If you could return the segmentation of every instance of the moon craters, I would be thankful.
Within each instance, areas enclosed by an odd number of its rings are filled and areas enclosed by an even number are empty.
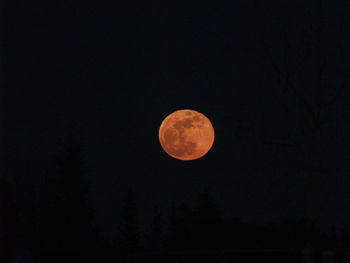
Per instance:
[[[214,131],[209,120],[202,114],[198,112],[190,110],[180,110],[171,114],[164,119],[159,130],[159,140],[164,150],[170,155],[175,158],[183,160],[191,160],[199,158],[206,154],[212,146],[214,139]]]

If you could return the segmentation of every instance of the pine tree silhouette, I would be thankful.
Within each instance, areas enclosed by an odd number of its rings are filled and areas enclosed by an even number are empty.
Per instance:
[[[93,213],[88,198],[88,190],[85,178],[87,167],[84,149],[76,130],[72,129],[67,136],[64,137],[57,142],[57,149],[54,158],[55,168],[54,177],[49,179],[51,179],[48,208],[49,213],[48,218],[52,233],[54,236],[53,253],[58,253],[65,257],[80,257],[86,254],[89,250],[94,234]]]
[[[221,217],[221,212],[219,208],[217,206],[211,193],[207,187],[205,187],[203,191],[200,194],[197,206],[196,214],[197,216],[197,220],[204,223],[213,223],[218,221]]]
[[[151,227],[151,235],[152,245],[152,249],[157,250],[159,250],[161,247],[162,238],[163,230],[163,220],[162,215],[158,206],[155,206],[153,210],[153,217]]]
[[[178,242],[178,236],[176,230],[177,232],[178,226],[178,221],[177,210],[176,205],[174,200],[173,200],[170,205],[170,219],[167,230],[165,244],[168,249],[175,249]]]
[[[26,222],[30,220],[30,212],[32,208],[28,196],[33,185],[30,179],[28,179],[28,170],[29,164],[28,160],[22,151],[16,148],[9,151],[2,158],[1,163],[0,186],[0,261],[5,261],[11,258],[18,243],[26,241],[28,231]],[[27,216],[29,220],[24,220]]]
[[[123,254],[132,254],[136,252],[139,248],[139,242],[140,234],[138,222],[138,213],[136,205],[136,202],[133,190],[130,186],[128,191],[127,196],[125,203],[123,207],[122,221],[119,227],[119,235],[120,233],[119,242],[119,246]]]
[[[194,219],[194,224],[193,228],[195,232],[194,236],[197,240],[194,244],[197,244],[198,248],[214,248],[219,246],[220,237],[221,210],[217,206],[212,195],[207,187],[200,193],[200,194],[195,212]]]
[[[1,177],[0,184],[0,215],[1,213],[0,220],[0,262],[5,262],[10,260],[13,254],[15,246],[17,234],[16,232],[17,220],[18,219],[16,203],[13,199],[13,193],[11,193],[9,184]]]

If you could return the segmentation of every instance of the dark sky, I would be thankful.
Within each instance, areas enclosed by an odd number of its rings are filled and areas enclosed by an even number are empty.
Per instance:
[[[89,176],[97,216],[101,224],[101,230],[108,233],[118,217],[121,201],[129,184],[135,188],[143,217],[147,221],[154,205],[168,206],[172,198],[193,203],[204,186],[208,185],[226,215],[259,222],[291,216],[285,205],[288,200],[302,208],[302,178],[295,165],[298,156],[291,150],[279,150],[252,140],[245,140],[237,135],[240,129],[245,128],[254,135],[258,133],[260,125],[264,125],[269,135],[287,136],[300,133],[296,125],[298,113],[303,110],[290,92],[285,91],[264,52],[261,35],[273,51],[278,63],[283,63],[282,52],[280,1],[271,1],[261,9],[260,17],[252,1],[213,1],[209,4],[193,1],[130,1],[124,2],[90,1],[39,1],[35,4],[29,1],[12,1],[5,6],[3,36],[4,72],[6,87],[3,98],[3,145],[10,148],[16,145],[30,153],[37,166],[53,151],[57,137],[63,136],[70,125],[76,127],[84,138],[90,167]],[[212,121],[216,134],[214,146],[206,156],[193,162],[183,162],[167,156],[160,146],[157,135],[160,122],[170,113],[183,107],[200,111]],[[338,121],[318,139],[318,155],[325,162],[335,163],[342,175],[349,159],[348,140],[349,125],[344,121]],[[334,189],[325,216],[329,222],[344,222],[349,201],[349,178],[337,179],[321,179],[316,183],[314,199],[319,200],[323,190]],[[314,13],[311,1],[292,1],[289,18],[298,24],[290,27],[292,45],[302,40],[302,30]],[[324,52],[332,54],[331,48],[335,34],[334,28],[344,10],[339,3],[326,7],[326,25],[323,38]],[[339,138],[335,143],[326,144],[322,136]],[[305,74],[312,76],[312,68],[306,65]],[[313,77],[306,77],[305,83],[313,82]],[[337,83],[337,76],[328,79]],[[309,89],[300,86],[307,95]]]

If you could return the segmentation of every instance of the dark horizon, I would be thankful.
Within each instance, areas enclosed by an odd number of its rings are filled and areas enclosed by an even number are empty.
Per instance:
[[[37,226],[38,236],[44,235],[40,225],[60,225],[62,234],[77,217],[92,217],[85,223],[93,225],[90,239],[117,247],[127,193],[132,187],[138,212],[138,225],[143,233],[151,225],[155,205],[159,208],[168,225],[171,218],[171,206],[185,204],[194,210],[204,189],[208,188],[217,207],[221,211],[220,224],[237,218],[236,226],[250,224],[251,237],[265,231],[265,226],[295,220],[298,229],[304,227],[304,236],[298,239],[302,247],[309,247],[314,226],[323,234],[332,236],[335,228],[342,233],[350,227],[349,201],[350,115],[349,20],[347,14],[350,8],[346,0],[328,4],[325,0],[291,1],[275,0],[262,4],[257,1],[239,1],[208,4],[196,1],[165,3],[160,1],[109,3],[105,1],[79,1],[70,3],[40,0],[35,4],[19,0],[2,3],[1,81],[4,88],[1,92],[1,176],[4,186],[0,215],[11,209],[14,218],[4,217],[3,222],[17,221],[7,231],[16,231],[12,240],[23,239],[30,243],[29,228],[20,216],[24,213]],[[192,109],[203,113],[212,123],[215,133],[215,141],[210,151],[200,159],[187,162],[174,159],[164,152],[158,140],[158,129],[165,116],[179,109]],[[54,218],[55,213],[65,215],[68,199],[85,205],[70,212],[75,215],[61,225]],[[198,215],[192,211],[186,224],[193,224]],[[66,150],[73,145],[82,147],[81,153]],[[80,171],[80,158],[84,159],[84,171]],[[141,244],[147,244],[147,237],[141,236]],[[53,211],[44,213],[46,205]],[[70,163],[65,163],[67,157],[73,158]]]

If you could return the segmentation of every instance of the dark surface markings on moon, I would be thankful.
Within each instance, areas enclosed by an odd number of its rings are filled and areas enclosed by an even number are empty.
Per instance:
[[[196,149],[197,145],[198,144],[192,141],[188,141],[185,134],[185,129],[196,128],[200,128],[203,126],[203,122],[197,115],[192,117],[187,117],[183,120],[178,120],[180,119],[175,118],[171,121],[172,125],[171,126],[175,129],[166,129],[164,134],[164,138],[167,143],[167,147],[170,153],[176,156],[183,156],[184,154],[191,155]],[[193,115],[189,112],[186,112],[186,115]]]

